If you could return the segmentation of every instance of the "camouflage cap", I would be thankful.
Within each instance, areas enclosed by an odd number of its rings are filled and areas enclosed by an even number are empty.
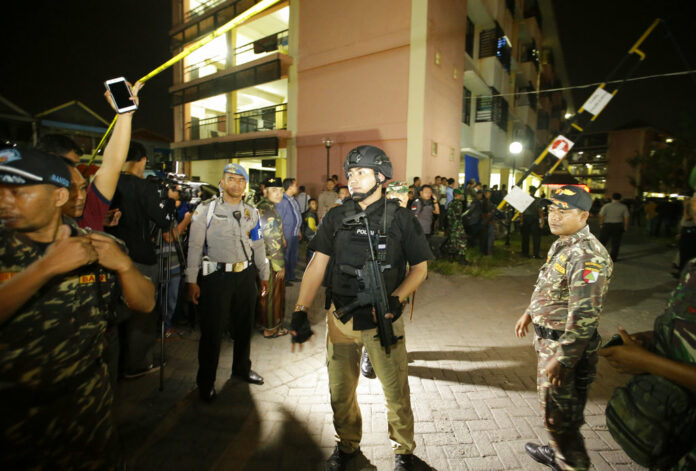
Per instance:
[[[566,185],[552,191],[550,196],[542,201],[543,203],[555,205],[562,209],[579,209],[587,212],[592,207],[592,198],[589,193],[579,186],[571,185]]]
[[[282,180],[281,178],[276,177],[272,177],[267,179],[263,182],[265,188],[278,187],[282,188],[283,187]]]
[[[393,181],[388,184],[386,191],[388,193],[392,192],[399,193],[407,193],[409,189],[408,183],[405,181]]]
[[[460,187],[453,190],[453,194],[456,195],[458,194],[461,195],[465,194],[465,190],[462,188]]]

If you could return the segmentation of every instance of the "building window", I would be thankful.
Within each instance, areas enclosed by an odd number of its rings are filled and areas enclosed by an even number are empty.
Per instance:
[[[491,114],[493,97],[489,96],[479,96],[476,100],[476,115],[475,119],[477,123],[480,122],[487,122],[491,121]]]
[[[507,131],[508,111],[508,103],[499,93],[495,88],[491,87],[491,96],[483,96],[477,97],[476,122],[493,122],[504,131]]]
[[[511,47],[510,42],[502,29],[496,21],[495,27],[491,29],[482,31],[480,34],[479,47],[479,58],[482,58],[496,56],[505,70],[509,72],[511,63]]]
[[[469,56],[473,58],[474,54],[475,29],[474,24],[467,16],[466,27],[465,48],[466,52]]]
[[[463,101],[462,118],[462,122],[467,125],[471,125],[471,115],[472,97],[472,92],[465,87],[463,89]]]

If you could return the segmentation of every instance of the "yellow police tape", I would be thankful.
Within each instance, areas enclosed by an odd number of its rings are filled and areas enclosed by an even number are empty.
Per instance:
[[[168,68],[185,58],[193,52],[257,14],[260,13],[281,0],[262,0],[211,33],[186,47],[179,53],[143,77],[136,82],[144,83]],[[87,168],[92,164],[112,130],[118,118],[118,114],[116,114],[98,145],[94,150],[87,166]]]

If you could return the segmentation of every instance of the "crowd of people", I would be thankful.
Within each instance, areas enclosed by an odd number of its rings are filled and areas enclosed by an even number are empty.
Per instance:
[[[0,359],[0,399],[7,405],[0,416],[1,468],[111,469],[122,459],[112,417],[114,391],[120,379],[134,379],[165,367],[166,357],[156,341],[176,338],[175,315],[187,317],[185,306],[194,305],[188,318],[200,328],[197,382],[199,398],[209,404],[217,399],[215,384],[223,338],[230,332],[234,348],[230,376],[259,386],[265,380],[251,365],[251,338],[255,325],[267,340],[289,335],[292,345],[301,345],[314,335],[307,311],[323,285],[328,313],[327,362],[330,397],[338,441],[325,469],[342,471],[360,451],[362,425],[355,392],[359,374],[380,380],[385,397],[396,471],[415,469],[414,421],[409,390],[403,310],[428,273],[428,261],[438,254],[467,265],[467,247],[475,243],[484,256],[492,254],[494,238],[505,228],[505,214],[496,209],[507,193],[505,186],[489,188],[472,179],[461,187],[455,179],[436,176],[432,183],[393,181],[392,163],[384,151],[374,146],[359,146],[349,152],[344,163],[346,186],[334,174],[315,198],[294,178],[268,178],[250,199],[248,171],[237,162],[224,165],[217,192],[194,202],[178,181],[145,179],[147,152],[143,145],[130,140],[133,111],[120,114],[104,153],[102,165],[89,182],[79,168],[81,149],[67,136],[45,135],[36,148],[9,146],[0,149]],[[559,237],[551,247],[526,311],[514,326],[515,335],[523,338],[533,325],[538,363],[538,389],[549,445],[526,444],[530,457],[554,469],[588,469],[590,462],[580,429],[588,390],[594,379],[599,355],[621,371],[658,375],[693,395],[696,390],[695,297],[696,197],[680,209],[680,284],[652,333],[620,334],[621,344],[604,348],[596,329],[624,232],[638,210],[623,203],[620,193],[600,208],[583,189],[570,184],[534,198],[519,219],[523,255],[540,258],[540,236],[544,229]],[[696,465],[696,451],[675,438],[673,448],[649,456],[626,449],[634,459],[691,468]],[[619,399],[613,400],[612,432],[620,444],[637,442]],[[286,287],[300,283],[294,308],[286,309]],[[601,228],[599,239],[590,232],[587,220],[596,210]],[[298,273],[299,244],[306,243],[306,270]],[[644,204],[646,222],[659,216],[660,210]],[[696,426],[696,404],[687,399],[689,418]],[[652,227],[675,227],[660,221]]]

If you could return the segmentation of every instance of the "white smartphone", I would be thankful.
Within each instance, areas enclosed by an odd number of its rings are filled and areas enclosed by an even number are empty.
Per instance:
[[[131,90],[124,77],[119,77],[105,81],[105,86],[110,93],[117,109],[119,113],[129,112],[137,109],[137,105],[131,100],[132,94]]]

